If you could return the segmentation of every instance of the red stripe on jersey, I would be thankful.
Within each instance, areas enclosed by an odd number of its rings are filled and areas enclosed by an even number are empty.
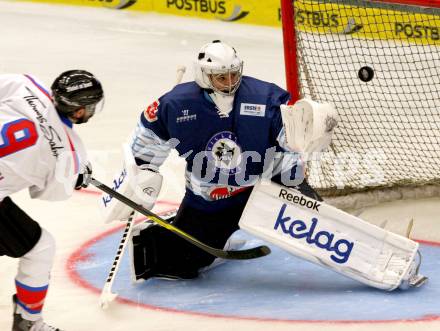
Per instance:
[[[65,128],[65,132],[67,136],[74,161],[74,172],[76,175],[79,171],[79,161],[78,156],[73,143],[66,129]]]

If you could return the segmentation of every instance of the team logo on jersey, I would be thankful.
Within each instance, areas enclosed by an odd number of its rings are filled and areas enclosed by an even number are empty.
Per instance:
[[[155,101],[147,107],[145,111],[144,112],[144,116],[148,122],[153,122],[157,120],[157,113],[159,104],[160,104],[158,100],[156,101]]]
[[[215,187],[211,188],[208,192],[209,195],[212,200],[218,200],[228,198],[236,195],[250,188],[248,187],[227,186],[222,186],[220,187]]]
[[[209,161],[213,162],[216,168],[225,173],[230,174],[235,174],[240,170],[239,165],[241,161],[241,149],[237,142],[237,138],[234,133],[228,131],[224,131],[214,135],[209,141],[206,148]]]

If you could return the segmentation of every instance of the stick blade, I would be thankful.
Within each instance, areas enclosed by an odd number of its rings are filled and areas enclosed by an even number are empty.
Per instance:
[[[107,292],[105,293],[101,293],[100,299],[99,302],[101,309],[105,310],[109,307],[110,303],[114,301],[117,296],[117,294],[111,292]]]
[[[249,259],[253,259],[265,256],[271,253],[270,247],[263,245],[259,246],[248,249],[235,251],[225,251],[226,255],[224,258],[229,259],[242,260]]]

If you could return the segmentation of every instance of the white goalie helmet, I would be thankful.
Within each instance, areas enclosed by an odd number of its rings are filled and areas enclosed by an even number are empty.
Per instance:
[[[222,42],[219,40],[214,40],[214,41],[203,46],[200,50],[194,64],[195,78],[196,83],[203,89],[211,89],[223,95],[233,95],[240,85],[242,77],[243,62],[239,57],[235,49],[227,44]]]

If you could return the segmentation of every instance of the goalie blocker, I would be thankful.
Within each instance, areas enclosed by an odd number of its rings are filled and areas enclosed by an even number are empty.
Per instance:
[[[137,165],[128,145],[124,143],[123,148],[124,163],[122,169],[114,176],[112,189],[137,203],[147,209],[152,209],[159,194],[161,189],[163,178],[160,173],[148,169],[148,165]],[[127,220],[134,209],[114,198],[110,195],[103,192],[99,200],[99,207],[105,223],[117,221]]]
[[[344,212],[322,202],[314,200],[303,195],[299,192],[270,182],[262,181],[255,186],[240,220],[240,228],[245,230],[256,236],[274,244],[294,255],[319,265],[333,270],[339,273],[373,287],[389,291],[399,288],[418,287],[428,279],[418,274],[420,262],[417,258],[418,250],[418,243],[405,237],[392,233]]]

